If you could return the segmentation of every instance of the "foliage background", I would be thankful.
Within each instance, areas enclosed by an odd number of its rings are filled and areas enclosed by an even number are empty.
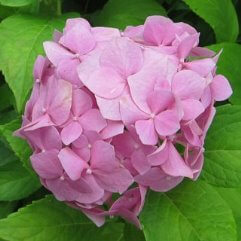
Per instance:
[[[241,0],[63,0],[0,0],[0,133],[0,240],[11,241],[152,241],[241,241],[241,236],[241,59]],[[67,18],[81,16],[87,18],[95,26],[114,26],[122,29],[127,25],[142,24],[148,15],[161,15],[168,16],[176,22],[181,21],[191,24],[201,33],[200,46],[206,46],[216,51],[223,49],[217,71],[229,78],[234,91],[233,95],[230,100],[219,104],[214,122],[208,134],[205,147],[205,165],[200,179],[196,182],[186,181],[173,191],[166,193],[159,193],[149,192],[145,207],[140,217],[143,227],[142,231],[118,218],[109,219],[104,227],[98,228],[82,214],[55,200],[50,193],[41,186],[29,163],[29,157],[31,152],[26,143],[11,134],[20,126],[23,109],[32,87],[32,69],[34,61],[37,55],[43,53],[42,42],[51,39],[53,30],[62,29]]]

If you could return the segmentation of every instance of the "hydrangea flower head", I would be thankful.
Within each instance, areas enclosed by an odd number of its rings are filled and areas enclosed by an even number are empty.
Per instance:
[[[42,184],[53,193],[56,198],[81,211],[100,227],[108,216],[120,216],[140,227],[138,218],[145,201],[145,196],[148,189],[158,192],[165,192],[175,187],[185,178],[196,180],[201,172],[204,160],[203,154],[205,137],[215,114],[214,101],[223,101],[230,97],[232,90],[228,81],[223,75],[216,75],[216,63],[219,56],[207,49],[199,47],[199,33],[192,27],[184,23],[175,23],[166,17],[152,16],[147,18],[143,25],[126,28],[123,32],[115,28],[99,27],[91,27],[87,21],[81,18],[67,20],[63,33],[55,32],[53,41],[44,42],[46,57],[40,56],[36,59],[34,70],[34,84],[32,94],[26,105],[22,126],[16,133],[28,141],[33,150],[31,161],[33,168],[39,176]]]

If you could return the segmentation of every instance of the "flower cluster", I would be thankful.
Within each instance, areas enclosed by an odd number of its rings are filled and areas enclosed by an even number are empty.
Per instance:
[[[186,177],[195,180],[199,175],[203,165],[204,139],[215,113],[214,103],[228,98],[233,93],[225,76],[216,75],[216,63],[219,56],[207,49],[198,47],[199,35],[195,29],[184,23],[174,23],[170,19],[159,16],[151,16],[146,19],[144,25],[126,28],[123,32],[115,28],[93,27],[85,20],[80,18],[67,20],[63,33],[55,31],[53,41],[44,42],[46,57],[38,56],[34,68],[34,77],[35,81],[31,97],[26,106],[22,127],[16,134],[27,139],[33,150],[31,162],[43,185],[54,194],[56,198],[83,212],[99,226],[103,224],[106,216],[121,216],[140,227],[138,216],[143,206],[147,189],[151,189],[158,192],[165,192],[175,187]]]

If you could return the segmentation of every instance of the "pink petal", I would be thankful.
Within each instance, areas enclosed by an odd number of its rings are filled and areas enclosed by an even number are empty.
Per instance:
[[[196,72],[189,70],[182,70],[175,75],[172,84],[172,90],[175,95],[182,99],[200,99],[201,96],[205,87],[205,79],[201,77]]]
[[[48,41],[47,41],[43,43],[44,49],[46,54],[48,58],[52,63],[55,67],[57,67],[61,60],[65,59],[69,59],[73,58],[74,55],[70,52],[58,44],[54,42]]]
[[[124,80],[119,74],[112,69],[110,68],[101,68],[96,70],[89,76],[88,80],[86,80],[82,79],[82,80],[87,87],[97,96],[109,99],[115,98],[119,96],[123,91],[126,84]]]
[[[107,125],[101,132],[101,136],[104,140],[105,139],[111,138],[117,135],[122,134],[124,130],[124,126],[122,122],[118,121],[113,121],[107,120]]]
[[[92,108],[93,103],[91,98],[86,92],[81,89],[76,89],[73,91],[72,104],[72,111],[75,117],[79,117],[79,116]]]
[[[85,114],[81,116],[80,121],[81,124],[84,130],[87,130],[99,132],[104,129],[107,125],[106,121],[102,116],[99,111],[100,110],[94,109],[90,109],[90,110],[85,113]]]
[[[143,151],[143,150],[140,149],[136,151],[132,154],[131,158],[131,162],[133,166],[138,172],[138,173],[143,174],[148,171],[151,167]]]
[[[222,101],[227,99],[231,96],[233,92],[228,80],[222,75],[218,75],[216,76],[215,76],[211,84],[211,89],[213,96],[213,98],[217,101]]]
[[[142,120],[136,121],[135,125],[136,131],[139,136],[140,139],[143,144],[148,145],[154,145],[156,144],[158,140],[158,136],[155,130],[155,128],[154,124],[153,119],[148,119],[150,120]]]
[[[120,109],[120,98],[118,97],[114,99],[107,99],[96,96],[96,100],[101,113],[104,118],[111,120],[121,120]]]
[[[71,121],[68,125],[63,128],[61,132],[61,138],[64,144],[67,145],[71,144],[71,143],[77,139],[78,139],[82,132],[82,128],[79,122],[77,121]]]
[[[112,40],[112,39],[117,37],[121,37],[119,29],[115,28],[105,27],[93,27],[92,30],[92,34],[93,34],[95,39],[97,40],[95,41],[107,41]]]
[[[155,117],[154,120],[155,128],[159,135],[164,136],[172,135],[178,131],[180,127],[178,115],[176,111],[169,110],[165,110],[167,111],[162,112]]]
[[[100,62],[101,66],[103,66],[111,68],[118,72],[123,78],[125,78],[137,72],[141,67],[143,63],[143,57],[141,48],[137,45],[135,44],[127,38],[114,38],[112,41],[104,51],[100,57]]]
[[[184,161],[180,155],[177,151],[173,144],[169,142],[168,144],[169,152],[168,160],[163,164],[161,166],[164,172],[169,175],[176,177],[182,176],[186,177],[193,178],[193,173],[189,166],[186,165]]]
[[[183,120],[192,120],[197,118],[200,114],[204,112],[204,107],[200,101],[192,99],[187,99],[182,101],[182,105],[184,113]]]
[[[76,23],[70,30],[69,28],[67,32],[66,30],[61,38],[60,37],[59,43],[66,47],[75,53],[78,53],[79,55],[83,55],[91,51],[95,46],[95,41],[94,37],[91,32],[89,28],[82,24]]]
[[[178,185],[183,179],[183,177],[173,177],[166,174],[158,167],[153,167],[147,172],[143,175],[139,175],[135,177],[135,181],[140,184],[144,186],[150,187],[153,190],[159,192],[164,192],[168,191]]]
[[[50,179],[57,178],[61,176],[63,172],[63,169],[58,158],[58,151],[56,150],[50,150],[52,151],[47,151],[36,154],[34,154],[30,157],[33,168],[37,173],[39,176],[45,179]]]
[[[42,79],[44,72],[50,63],[47,58],[43,57],[44,56],[39,55],[36,60],[34,66],[34,76],[35,80],[42,80]]]
[[[71,180],[75,181],[79,179],[81,175],[83,170],[88,167],[88,164],[77,155],[68,147],[66,147],[59,152],[58,156],[61,163],[64,169],[67,174],[71,179]]]

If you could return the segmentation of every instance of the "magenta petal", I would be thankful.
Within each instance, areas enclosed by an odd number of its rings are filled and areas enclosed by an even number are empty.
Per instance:
[[[158,136],[155,130],[153,119],[148,119],[150,120],[140,120],[136,121],[135,125],[136,131],[139,136],[142,143],[146,145],[154,145],[157,143],[158,137]]]
[[[169,155],[167,161],[163,164],[161,166],[164,172],[169,175],[176,177],[181,176],[192,178],[193,178],[193,173],[189,166],[186,165],[183,159],[177,151],[173,144],[170,141],[168,144],[169,151]]]
[[[66,147],[59,152],[58,156],[61,163],[65,171],[70,178],[74,181],[80,178],[81,174],[84,169],[88,167],[88,164],[77,155],[68,147]]]
[[[85,113],[85,114],[81,116],[80,121],[81,124],[84,130],[93,131],[99,132],[104,129],[107,125],[106,121],[102,116],[98,109],[90,109],[90,110]]]
[[[168,110],[162,112],[154,118],[154,120],[155,128],[159,135],[164,136],[171,135],[175,133],[179,130],[180,127],[178,115],[176,111]]]
[[[33,154],[30,159],[31,159],[31,163],[33,167],[33,169],[37,172],[39,176],[45,179],[52,179],[57,178],[61,176],[63,172],[63,170],[57,155],[58,155],[58,151],[56,150],[50,150],[52,151],[47,151],[36,154]]]
[[[58,44],[54,42],[48,41],[47,41],[43,44],[45,52],[48,58],[52,63],[55,67],[57,67],[61,60],[66,59],[71,59],[74,55],[70,52]]]
[[[68,145],[74,141],[80,136],[82,132],[82,128],[79,122],[77,121],[71,121],[68,125],[63,128],[61,132],[61,138],[64,144],[67,145]]]
[[[232,94],[232,89],[227,79],[222,75],[218,75],[216,76],[215,76],[211,84],[211,89],[213,96],[214,99],[218,101],[222,101],[228,99]]]
[[[184,113],[183,120],[193,120],[195,119],[205,110],[203,105],[200,101],[192,99],[187,99],[182,101],[182,105]]]

